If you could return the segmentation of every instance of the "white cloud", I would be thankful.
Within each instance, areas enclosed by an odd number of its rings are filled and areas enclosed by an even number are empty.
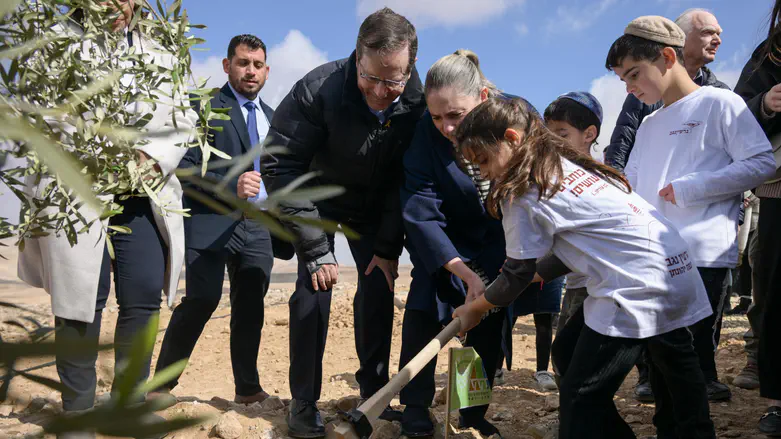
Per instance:
[[[600,0],[597,5],[591,5],[584,7],[558,6],[555,17],[549,20],[547,26],[547,31],[551,33],[566,33],[574,31],[581,31],[590,27],[619,0]]]
[[[490,19],[500,15],[510,8],[523,5],[527,0],[484,0],[480,1],[470,0],[357,0],[357,15],[361,20],[375,11],[386,6],[406,17],[417,27],[433,26],[478,25]]]
[[[610,143],[610,138],[615,127],[617,118],[621,111],[624,102],[627,96],[625,84],[614,73],[608,73],[592,81],[590,91],[599,101],[603,108],[603,120],[598,141],[599,156],[601,158],[603,151]]]
[[[524,23],[520,23],[522,24],[517,24],[515,27],[516,32],[521,36],[525,36],[529,33],[529,29],[527,25]]]
[[[268,60],[271,67],[269,78],[260,94],[262,99],[270,106],[276,107],[291,89],[294,83],[314,68],[327,62],[327,53],[317,48],[308,37],[296,29],[290,31],[282,42],[268,49]],[[228,79],[222,68],[222,58],[211,56],[202,61],[193,61],[192,69],[197,80],[208,78],[207,86],[214,87],[221,87]]]

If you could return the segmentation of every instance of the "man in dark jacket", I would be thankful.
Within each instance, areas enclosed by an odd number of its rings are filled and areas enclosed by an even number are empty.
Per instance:
[[[720,81],[716,77],[705,65],[714,61],[717,50],[721,43],[720,35],[722,30],[715,17],[710,12],[700,9],[691,9],[684,12],[675,22],[683,29],[687,36],[684,48],[684,61],[688,72],[699,86],[712,86],[725,89],[730,89],[727,85]],[[636,133],[643,119],[662,106],[661,101],[651,106],[645,104],[629,92],[618,119],[609,144],[605,151],[605,163],[619,170],[623,171],[633,147]]]
[[[354,302],[355,338],[360,367],[356,374],[362,398],[368,398],[387,383],[393,319],[393,293],[399,257],[403,247],[403,227],[400,209],[399,188],[403,177],[402,158],[425,107],[422,84],[415,68],[417,41],[415,29],[407,19],[386,8],[371,14],[361,25],[355,51],[350,57],[320,66],[298,81],[276,110],[269,133],[270,144],[287,147],[287,153],[263,157],[260,173],[271,194],[311,171],[316,173],[311,185],[337,185],[345,188],[345,193],[337,197],[317,202],[302,201],[281,206],[285,214],[307,220],[323,218],[335,221],[357,231],[361,238],[348,242],[358,270],[358,287]],[[295,437],[313,437],[325,435],[325,431],[315,404],[321,394],[322,362],[328,327],[332,286],[338,279],[338,266],[334,254],[334,235],[292,220],[287,226],[297,235],[296,250],[299,263],[296,290],[290,300],[290,386],[293,399],[288,418],[289,435]],[[386,409],[383,418],[400,419],[400,413]]]

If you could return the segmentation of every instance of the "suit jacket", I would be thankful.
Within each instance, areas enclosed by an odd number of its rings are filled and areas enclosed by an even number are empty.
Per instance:
[[[18,275],[25,282],[35,287],[44,288],[51,296],[53,313],[58,317],[86,322],[93,322],[101,266],[104,253],[106,220],[94,221],[87,232],[79,235],[77,244],[71,247],[64,235],[52,234],[44,237],[27,239],[18,259]],[[167,180],[157,195],[160,206],[150,199],[156,225],[168,247],[166,274],[164,290],[168,297],[168,305],[172,307],[184,259],[185,245],[182,215],[162,211],[159,207],[164,206],[168,209],[182,209],[182,187],[174,172],[186,150],[187,144],[195,133],[197,114],[193,111],[178,111],[187,101],[169,99],[172,95],[170,84],[162,83],[157,92],[162,100],[155,106],[143,101],[135,102],[134,113],[140,115],[151,113],[152,117],[145,127],[146,131],[153,134],[170,131],[170,134],[148,137],[148,142],[136,147],[156,160]],[[168,68],[173,65],[175,59],[152,41],[136,34],[137,46],[154,64]],[[87,40],[85,46],[81,48],[81,57],[111,57],[114,53],[108,53],[95,41]],[[33,198],[39,195],[51,179],[46,178],[38,185],[28,184],[27,195]],[[100,213],[84,205],[79,208],[79,213],[89,221],[98,218]],[[62,30],[81,36],[84,32],[79,28],[72,26]],[[41,215],[56,213],[57,209],[48,208]],[[35,176],[30,176],[27,183],[35,182]]]
[[[451,306],[462,304],[467,290],[443,266],[455,257],[468,261],[476,261],[491,280],[498,276],[505,259],[505,244],[503,228],[500,220],[490,217],[480,199],[473,181],[460,167],[455,157],[452,143],[436,129],[430,115],[427,111],[418,124],[414,138],[404,157],[405,182],[400,191],[403,217],[408,247],[414,267],[412,282],[406,308],[432,312],[437,308],[437,294],[441,302]],[[439,305],[440,319],[449,317]],[[461,290],[460,297],[454,297],[455,292]]]
[[[185,229],[186,243],[189,248],[217,250],[224,247],[228,241],[240,219],[240,215],[225,215],[217,212],[196,200],[185,195],[184,200],[185,207],[190,208],[190,217],[185,219]],[[212,108],[230,108],[229,115],[231,120],[216,120],[211,122],[212,127],[221,127],[222,131],[212,130],[209,145],[233,157],[241,156],[252,148],[249,137],[247,126],[237,100],[227,82],[210,102]],[[293,245],[272,236],[272,244],[275,257],[282,259],[291,259],[294,254]],[[184,168],[195,167],[200,168],[203,160],[201,148],[190,148],[178,167]],[[230,168],[225,167],[216,169],[208,169],[203,177],[217,182],[222,180]],[[267,119],[272,120],[274,111],[261,100],[261,107]],[[234,177],[226,187],[235,194],[237,190],[238,177]],[[251,165],[245,171],[253,171]]]

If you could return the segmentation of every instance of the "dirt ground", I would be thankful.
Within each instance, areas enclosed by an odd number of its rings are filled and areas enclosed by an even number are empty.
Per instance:
[[[210,420],[196,427],[173,433],[168,437],[181,438],[231,437],[251,438],[285,437],[285,405],[290,397],[288,382],[288,299],[293,290],[294,265],[277,261],[272,284],[266,299],[266,316],[259,359],[261,382],[267,392],[279,398],[262,405],[241,406],[232,403],[234,392],[229,357],[229,324],[230,306],[226,295],[207,326],[174,393],[179,403],[162,413],[166,417],[211,415]],[[514,370],[505,373],[505,383],[495,387],[493,399],[488,416],[507,439],[543,438],[546,425],[556,418],[556,395],[538,391],[533,380],[535,364],[534,328],[532,317],[520,318],[514,330]],[[356,286],[354,268],[343,267],[341,281],[334,290],[329,331],[324,363],[324,380],[320,405],[326,422],[336,419],[337,407],[350,406],[358,392],[354,374],[359,365],[354,346],[352,299]],[[0,437],[20,437],[40,431],[47,418],[60,410],[59,394],[22,378],[15,378],[11,386],[12,400],[0,405]],[[719,438],[764,438],[755,428],[764,406],[756,391],[748,391],[731,386],[733,401],[710,405]],[[16,278],[16,260],[7,248],[2,251],[9,260],[0,260],[0,301],[12,302],[42,313],[50,313],[49,297],[41,290],[29,288]],[[745,315],[726,319],[717,358],[720,377],[729,384],[745,363],[742,336],[748,325]],[[631,396],[636,377],[633,371],[616,397],[616,405],[640,438],[655,434],[651,422],[654,406],[637,403]],[[113,373],[113,353],[105,352],[100,355],[98,367],[98,394],[110,390]],[[390,372],[397,373],[401,338],[402,309],[396,308]],[[112,297],[103,315],[102,342],[111,342],[118,309]],[[397,304],[402,305],[409,285],[409,267],[403,267],[397,286]],[[382,423],[374,437],[394,439],[400,436],[399,424]],[[4,340],[17,340],[25,336],[21,329],[0,323],[0,333]],[[446,381],[446,349],[440,353],[437,368],[437,386],[441,389]],[[161,313],[160,332],[155,351],[155,359],[172,312],[165,307]],[[0,307],[0,322],[23,317],[28,313]],[[440,404],[431,409],[438,422],[438,438],[443,434],[444,407]],[[50,362],[51,357],[18,364],[20,369]],[[35,372],[51,378],[57,377],[54,367],[50,366]],[[474,437],[476,432],[458,432],[457,437]],[[53,326],[53,317],[41,322]]]

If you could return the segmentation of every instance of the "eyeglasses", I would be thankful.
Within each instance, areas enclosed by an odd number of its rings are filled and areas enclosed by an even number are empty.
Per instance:
[[[406,80],[397,81],[395,80],[383,79],[376,76],[370,75],[362,72],[358,74],[363,79],[368,81],[374,85],[381,83],[388,89],[394,91],[402,91],[406,84]]]

